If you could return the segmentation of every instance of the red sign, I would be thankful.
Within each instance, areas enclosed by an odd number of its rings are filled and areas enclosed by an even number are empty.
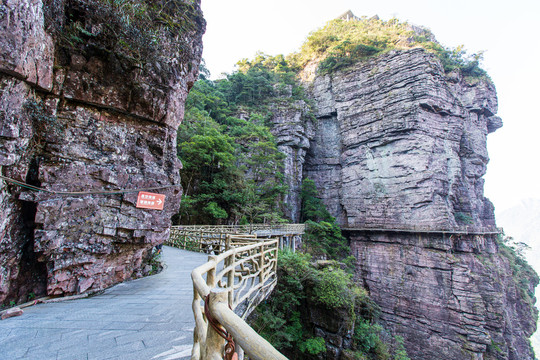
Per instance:
[[[154,209],[159,210],[163,210],[164,205],[165,195],[153,193],[145,192],[140,191],[138,195],[136,207],[139,208]]]

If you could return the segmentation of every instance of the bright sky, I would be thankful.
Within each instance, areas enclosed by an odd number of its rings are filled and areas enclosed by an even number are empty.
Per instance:
[[[270,55],[291,53],[299,48],[309,33],[350,9],[357,16],[378,16],[386,20],[393,17],[430,28],[442,45],[454,47],[462,43],[469,52],[485,51],[483,67],[487,70],[497,87],[499,102],[499,116],[503,119],[504,127],[488,137],[488,149],[491,159],[486,176],[485,195],[492,200],[498,213],[525,198],[540,198],[540,111],[533,106],[540,103],[540,1],[536,0],[379,0],[375,1],[343,0],[269,0],[265,1],[249,0],[202,0],[202,6],[207,23],[207,31],[204,37],[204,57],[214,79],[224,72],[228,73],[232,71],[236,62],[243,58],[252,58],[258,50]]]

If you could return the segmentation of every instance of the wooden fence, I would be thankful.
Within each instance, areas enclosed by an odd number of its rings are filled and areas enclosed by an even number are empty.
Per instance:
[[[221,237],[212,238],[202,237],[207,245],[212,241],[217,241],[204,249],[213,249],[217,254],[208,256],[208,262],[193,270],[192,277],[194,287],[193,310],[196,324],[194,332],[194,342],[192,353],[192,360],[223,359],[225,348],[225,341],[215,328],[209,324],[209,319],[214,319],[220,329],[224,329],[227,333],[231,334],[236,344],[248,354],[250,359],[259,360],[269,360],[274,359],[285,360],[286,358],[269,343],[254,331],[244,320],[251,310],[272,291],[277,281],[277,262],[279,243],[279,238],[258,239],[256,235],[226,235],[224,241],[224,252],[218,251],[222,248]],[[240,315],[236,314],[234,310],[241,304],[245,307]]]
[[[166,243],[167,245],[191,251],[195,251],[210,254],[219,254],[226,250],[226,239],[227,235],[235,235],[242,234],[257,235],[257,237],[278,237],[280,240],[280,248],[288,247],[294,250],[301,243],[301,237],[305,232],[305,224],[284,224],[276,225],[254,224],[248,225],[189,225],[175,226],[171,227],[170,237]]]

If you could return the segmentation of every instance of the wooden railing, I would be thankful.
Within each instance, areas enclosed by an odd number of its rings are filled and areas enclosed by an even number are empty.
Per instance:
[[[194,333],[194,343],[192,351],[192,360],[223,359],[225,341],[213,327],[209,325],[208,319],[213,318],[232,336],[237,345],[247,353],[250,359],[258,360],[273,359],[287,359],[269,343],[254,331],[244,320],[251,310],[272,291],[277,281],[276,273],[279,241],[277,238],[265,239],[259,239],[254,235],[226,235],[225,240],[225,251],[208,257],[208,262],[193,270],[192,277],[194,288],[194,296],[192,306],[196,323]],[[239,305],[243,305],[243,310],[239,316],[234,311]],[[204,305],[206,300],[209,314],[205,314]]]
[[[182,249],[210,254],[219,254],[226,250],[226,239],[227,235],[242,234],[257,234],[259,238],[263,236],[270,237],[280,236],[281,241],[281,247],[283,248],[283,239],[287,236],[292,238],[299,237],[305,233],[305,224],[283,224],[277,225],[255,224],[248,225],[189,225],[175,226],[171,227],[170,237],[165,244]],[[295,242],[289,242],[289,247],[295,247]]]

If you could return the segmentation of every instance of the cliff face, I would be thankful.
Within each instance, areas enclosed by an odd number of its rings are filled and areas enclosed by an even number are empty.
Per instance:
[[[480,236],[390,234],[386,233],[355,232],[350,234],[351,248],[358,261],[358,279],[369,291],[371,297],[381,308],[381,320],[386,328],[404,337],[406,348],[411,359],[534,359],[528,339],[536,329],[537,312],[526,292],[532,294],[537,281],[534,277],[515,278],[509,259],[501,255],[493,238]]]
[[[487,163],[486,136],[502,124],[494,114],[498,111],[495,90],[489,82],[478,80],[471,84],[455,73],[446,77],[437,58],[418,48],[407,51],[388,53],[345,72],[315,78],[311,85],[318,120],[314,143],[307,156],[306,174],[316,182],[328,207],[345,227],[396,228],[428,227],[438,229],[450,229],[468,224],[478,227],[494,227],[493,207],[483,196],[483,179]]]
[[[438,59],[420,48],[403,51],[392,51],[331,75],[320,76],[309,72],[313,67],[308,66],[303,74],[316,108],[312,137],[305,157],[304,175],[314,180],[328,210],[347,231],[353,253],[357,259],[357,280],[365,286],[382,310],[381,319],[385,327],[404,337],[407,350],[412,359],[533,359],[528,337],[534,332],[537,313],[530,298],[537,281],[535,275],[524,276],[521,286],[517,286],[511,258],[503,256],[492,232],[496,230],[492,204],[482,194],[487,161],[486,136],[503,125],[497,115],[497,99],[494,87],[488,80],[465,78],[457,71],[446,75]]]
[[[313,137],[313,125],[311,120],[308,115],[310,111],[309,106],[303,101],[297,101],[292,104],[285,100],[283,104],[275,104],[272,110],[272,116],[270,120],[271,127],[271,131],[275,138],[278,146],[278,150],[285,155],[283,172],[285,175],[285,181],[288,189],[283,202],[287,205],[285,209],[285,216],[290,219],[296,222],[300,221],[300,212],[301,204],[300,193],[302,181],[304,174],[304,166],[308,150],[310,146],[310,141]]]
[[[132,29],[121,23],[114,9],[94,1],[64,1],[19,0],[5,2],[0,7],[0,167],[2,176],[54,191],[97,191],[99,194],[65,195],[43,192],[33,192],[0,178],[0,255],[0,301],[21,300],[29,293],[59,295],[101,289],[128,278],[142,275],[141,265],[151,248],[167,239],[172,214],[177,212],[181,191],[179,175],[180,163],[176,156],[176,130],[182,119],[184,100],[197,75],[202,49],[201,37],[205,26],[198,4],[176,2],[178,6],[190,6],[185,18],[175,18],[178,24],[191,24],[180,31],[169,31],[164,27],[155,28],[158,41],[154,45],[152,58],[142,56],[136,60],[134,53],[116,52],[116,46],[139,50],[134,44],[110,43],[103,21],[127,31]],[[166,186],[158,192],[166,195],[165,208],[161,211],[134,208],[138,192],[103,194],[98,192]]]

